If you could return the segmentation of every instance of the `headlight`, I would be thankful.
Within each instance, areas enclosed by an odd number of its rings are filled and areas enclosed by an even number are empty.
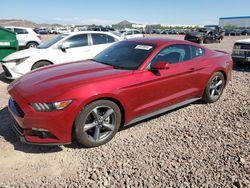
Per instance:
[[[36,111],[43,112],[57,111],[62,110],[69,106],[72,102],[72,100],[66,100],[68,101],[64,101],[49,103],[32,103],[31,105]]]
[[[25,60],[29,58],[30,57],[26,57],[24,58],[23,58],[15,60],[16,61],[16,65],[23,63]]]
[[[240,49],[242,47],[239,45],[234,45],[234,49]]]

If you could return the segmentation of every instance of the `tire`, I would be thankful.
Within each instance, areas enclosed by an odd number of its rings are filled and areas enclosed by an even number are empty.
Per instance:
[[[25,46],[28,48],[36,48],[39,44],[36,42],[30,42]]]
[[[203,98],[202,98],[204,102],[209,103],[213,103],[217,101],[221,96],[223,92],[225,85],[225,79],[224,75],[220,72],[215,72],[211,77],[208,82],[204,92]]]
[[[46,66],[52,65],[53,64],[47,61],[38,61],[40,62],[36,62],[32,67],[31,70],[36,70],[34,69],[40,68]]]
[[[203,42],[205,44],[206,44],[210,43],[208,39],[204,39]]]
[[[76,119],[75,124],[75,134],[77,141],[85,147],[96,147],[104,144],[110,141],[114,137],[118,130],[120,126],[121,122],[121,112],[119,107],[113,102],[109,100],[99,100],[91,103],[83,108]]]

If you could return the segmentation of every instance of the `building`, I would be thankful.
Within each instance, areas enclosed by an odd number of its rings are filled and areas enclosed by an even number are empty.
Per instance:
[[[236,27],[237,28],[250,28],[250,16],[244,16],[240,17],[225,17],[219,18],[219,25],[220,27],[224,27],[226,25],[232,25]]]
[[[167,28],[172,28],[174,29],[177,28],[175,29],[180,28],[195,28],[199,26],[195,25],[190,25],[174,24],[157,24],[153,25],[147,25],[146,28],[148,30],[156,29]]]

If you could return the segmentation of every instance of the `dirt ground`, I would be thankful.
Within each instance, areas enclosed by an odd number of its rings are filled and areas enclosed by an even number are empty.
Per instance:
[[[6,90],[9,81],[5,80],[0,67],[0,187],[231,187],[250,187],[250,66],[245,66],[240,68],[234,68],[232,82],[228,85],[219,101],[213,104],[205,104],[198,102],[136,124],[120,131],[111,142],[98,148],[84,149],[75,142],[70,145],[50,147],[29,145],[21,143],[11,129],[10,116],[6,106],[9,97]],[[225,37],[221,44],[205,44],[209,48],[221,50],[231,53],[234,41],[243,37]],[[183,36],[165,35],[158,35],[163,37],[183,39]],[[155,37],[155,34],[148,37]]]

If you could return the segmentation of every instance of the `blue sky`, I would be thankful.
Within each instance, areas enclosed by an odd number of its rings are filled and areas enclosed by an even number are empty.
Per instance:
[[[80,24],[110,24],[125,20],[133,21],[138,23],[151,24],[161,23],[164,24],[196,24],[200,25],[207,24],[218,24],[218,17],[237,16],[250,16],[250,0],[171,0],[128,0],[124,1],[120,0],[73,0],[69,1],[55,0],[42,0],[38,1],[32,0],[1,0],[0,5],[1,9],[0,14],[0,19],[12,18],[13,19],[25,19],[40,23]]]

